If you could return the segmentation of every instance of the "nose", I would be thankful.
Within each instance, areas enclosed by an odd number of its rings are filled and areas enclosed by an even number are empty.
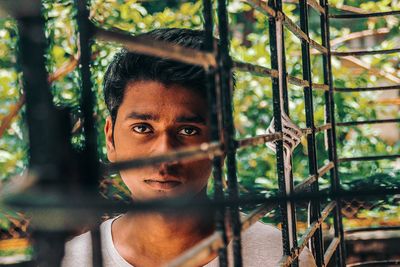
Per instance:
[[[168,133],[164,133],[158,137],[156,142],[154,144],[153,154],[156,155],[164,154],[175,150],[179,147],[179,145],[176,139],[172,136],[171,137]],[[180,164],[180,162],[174,161],[173,162],[163,163],[158,166],[158,170],[159,174],[164,175],[177,175]]]
[[[159,154],[164,154],[168,152],[170,152],[178,148],[178,145],[174,137],[172,136],[167,132],[166,132],[159,135],[153,145],[153,149],[152,150],[154,155]]]

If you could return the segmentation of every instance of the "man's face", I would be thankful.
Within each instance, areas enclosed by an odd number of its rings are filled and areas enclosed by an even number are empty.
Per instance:
[[[112,126],[111,117],[107,118],[105,128],[108,159],[112,162],[127,160],[142,157],[147,157],[162,154],[191,146],[196,146],[209,141],[209,128],[206,99],[194,91],[178,85],[171,85],[167,87],[161,83],[153,81],[128,82],[122,103],[119,108],[114,129],[114,144],[112,140]],[[122,179],[130,190],[134,200],[142,200],[177,196],[189,193],[194,195],[200,193],[205,188],[212,169],[211,159],[193,161],[187,161],[179,163],[161,164],[140,169],[124,170],[120,172]]]

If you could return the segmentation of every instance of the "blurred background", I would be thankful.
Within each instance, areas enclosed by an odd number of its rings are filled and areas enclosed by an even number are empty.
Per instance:
[[[25,172],[28,161],[28,135],[25,120],[24,97],[21,86],[21,73],[16,59],[18,34],[15,20],[2,14],[0,21],[0,188]],[[47,1],[42,1],[48,44],[46,60],[54,103],[58,106],[69,107],[74,116],[72,141],[77,151],[83,147],[82,123],[80,119],[80,74],[76,68],[79,58],[77,28],[73,1]],[[368,198],[343,201],[344,226],[347,231],[348,262],[367,260],[379,253],[383,258],[393,255],[399,256],[400,227],[396,230],[381,232],[378,227],[400,226],[400,195],[380,199]],[[163,27],[178,27],[202,29],[202,1],[189,1],[91,0],[90,17],[95,24],[103,28],[117,28],[135,34]],[[237,71],[234,98],[234,115],[238,138],[248,137],[258,134],[264,134],[272,118],[272,92],[271,79]],[[270,67],[270,55],[267,17],[255,10],[243,1],[231,0],[228,7],[231,37],[231,56],[237,60]],[[331,20],[331,49],[341,51],[396,48],[400,42],[400,15],[352,20]],[[360,87],[396,85],[400,84],[400,56],[396,53],[383,55],[332,57],[334,87]],[[400,154],[400,130],[398,122],[385,124],[337,127],[338,158],[361,156]],[[376,92],[335,93],[335,122],[372,120],[399,117],[400,98],[398,89]],[[278,189],[275,155],[263,145],[239,150],[237,156],[238,174],[241,195],[273,195]],[[392,160],[350,162],[340,163],[339,175],[343,189],[359,189],[385,187],[400,188],[400,159]],[[0,264],[22,261],[31,257],[33,252],[29,230],[29,215],[22,210],[14,210],[0,204]],[[119,46],[115,44],[96,42],[92,45],[93,56],[92,77],[97,98],[95,114],[98,132],[98,151],[102,161],[106,163],[103,127],[107,113],[102,94],[102,81],[105,70]],[[383,0],[375,1],[330,0],[330,13],[361,13],[400,10],[400,2]],[[302,78],[301,42],[286,29],[285,38],[287,72],[293,76]],[[304,95],[301,87],[288,84],[290,117],[300,128],[305,128]],[[293,153],[293,174],[296,184],[308,177],[307,141],[305,137]],[[104,197],[115,200],[128,199],[129,192],[122,184],[118,176],[104,178],[99,187]],[[316,126],[324,124],[324,91],[314,90],[314,113]],[[323,83],[322,55],[311,49],[313,83]],[[309,25],[311,38],[321,43],[320,22],[319,14],[310,8]],[[328,154],[323,134],[318,134],[317,139],[318,166],[322,166],[328,162]],[[299,8],[297,0],[285,0],[284,11],[294,22],[299,23]],[[307,228],[307,205],[298,204],[298,228],[300,233]],[[272,212],[262,220],[279,226],[280,219],[278,213]],[[333,225],[332,219],[324,223],[325,237],[329,238]],[[321,191],[329,188],[329,177],[319,179]],[[352,230],[372,226],[376,230],[361,234]]]

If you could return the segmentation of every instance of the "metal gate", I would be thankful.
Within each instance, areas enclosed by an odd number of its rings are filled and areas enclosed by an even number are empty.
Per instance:
[[[10,1],[4,1],[0,4],[18,19],[19,41],[19,60],[23,74],[30,145],[30,173],[28,177],[33,183],[30,189],[10,198],[9,203],[28,209],[35,215],[33,221],[36,227],[34,234],[39,249],[38,262],[48,266],[59,265],[63,252],[64,242],[69,230],[83,221],[70,214],[88,215],[86,221],[94,222],[105,211],[181,208],[196,205],[212,205],[218,209],[217,228],[214,234],[167,266],[192,266],[215,250],[219,252],[220,266],[227,266],[227,235],[224,223],[224,209],[230,208],[233,240],[234,266],[242,266],[241,243],[240,234],[278,205],[282,218],[283,256],[279,262],[279,266],[297,266],[299,253],[310,243],[318,266],[327,266],[334,254],[336,266],[345,266],[345,251],[340,199],[357,195],[382,195],[399,193],[398,189],[353,191],[341,190],[338,169],[340,162],[399,158],[400,155],[385,156],[369,155],[364,157],[338,158],[336,150],[336,127],[385,122],[399,122],[400,119],[345,122],[335,122],[333,94],[360,91],[374,91],[400,88],[399,86],[364,88],[334,88],[333,83],[331,57],[400,52],[399,48],[390,50],[339,52],[330,50],[329,23],[331,19],[365,18],[374,16],[397,15],[400,11],[360,14],[330,15],[327,0],[300,0],[300,28],[283,12],[281,0],[267,1],[246,0],[249,4],[268,17],[271,63],[271,69],[245,62],[233,61],[229,54],[230,44],[226,0],[217,0],[220,44],[218,51],[213,42],[213,31],[212,0],[203,0],[204,26],[206,34],[206,50],[198,51],[162,42],[150,43],[120,31],[107,30],[99,28],[90,22],[86,1],[76,0],[77,19],[80,36],[80,68],[82,80],[82,94],[81,107],[84,120],[85,150],[81,153],[74,152],[69,142],[68,110],[58,110],[53,105],[48,83],[44,59],[45,48],[44,23],[40,10],[41,1],[20,1],[27,6],[23,8]],[[212,141],[197,148],[186,149],[158,156],[117,163],[107,166],[99,165],[96,153],[96,135],[92,113],[94,106],[90,69],[91,55],[90,42],[94,39],[118,42],[131,51],[161,57],[167,56],[174,60],[201,66],[207,71],[207,88],[212,126]],[[214,166],[215,192],[214,199],[207,203],[180,200],[154,201],[133,206],[106,202],[96,195],[98,179],[101,173],[113,172],[128,168],[134,168],[185,159],[197,159],[212,157]],[[249,138],[236,140],[232,112],[232,70],[238,70],[268,77],[272,80],[274,132]],[[279,193],[276,197],[244,199],[239,198],[236,165],[236,151],[245,147],[268,143],[275,143],[279,184]],[[306,128],[300,130],[307,139],[309,177],[295,187],[290,170],[291,159],[285,153],[284,141],[285,133],[283,113],[289,115],[288,83],[303,87],[305,104]],[[284,29],[288,30],[301,40],[303,79],[286,74]],[[296,202],[301,200],[310,201],[310,225],[298,241],[296,226]],[[312,90],[323,90],[325,98],[325,124],[315,126]],[[313,83],[311,73],[310,48],[317,49],[323,58],[323,84]],[[310,38],[308,28],[309,6],[320,13],[321,44]],[[327,134],[329,162],[323,166],[318,166],[316,151],[316,134]],[[334,237],[328,247],[324,249],[321,225],[330,213],[334,215]],[[101,266],[99,233],[95,232],[93,260],[95,266]],[[224,195],[222,183],[223,176],[222,157],[225,152],[227,157],[228,197]],[[318,178],[330,174],[331,188],[329,193],[319,192]],[[243,218],[239,217],[239,204],[262,204]],[[52,253],[45,258],[46,249],[41,248],[41,240],[53,241]],[[328,204],[321,208],[321,200],[329,200]],[[50,222],[56,217],[65,223]]]

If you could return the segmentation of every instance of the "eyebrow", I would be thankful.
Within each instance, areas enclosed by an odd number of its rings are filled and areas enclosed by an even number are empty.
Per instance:
[[[126,118],[129,119],[147,120],[157,121],[159,120],[159,116],[154,114],[148,113],[142,113],[134,112],[130,112]]]
[[[202,116],[196,115],[192,116],[181,116],[177,118],[176,122],[183,123],[195,123],[204,124],[205,126],[206,122],[205,120]]]
[[[158,121],[160,120],[160,116],[155,114],[147,113],[142,113],[136,112],[132,111],[134,112],[130,112],[126,118],[129,119],[133,119],[151,121]],[[176,119],[176,122],[181,123],[193,123],[204,124],[205,126],[206,122],[203,117],[199,115],[195,115],[191,116],[181,116]]]

